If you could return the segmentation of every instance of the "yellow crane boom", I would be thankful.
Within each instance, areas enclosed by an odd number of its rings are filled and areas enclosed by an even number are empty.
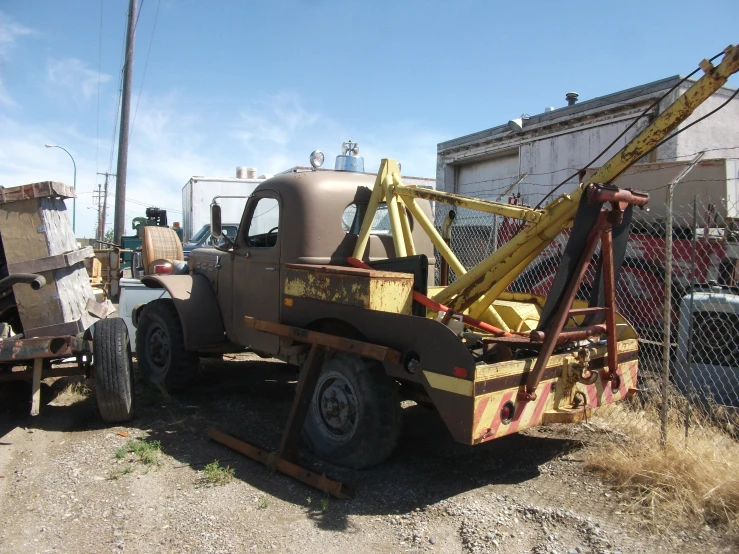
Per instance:
[[[401,257],[415,252],[405,207],[409,211],[431,239],[434,245],[456,274],[456,280],[435,295],[434,300],[456,311],[468,310],[470,315],[509,330],[491,305],[509,285],[556,236],[571,225],[583,192],[590,183],[609,183],[663,140],[695,111],[697,107],[725,84],[730,76],[739,71],[739,48],[732,45],[725,49],[722,61],[716,67],[706,59],[699,65],[705,74],[663,112],[643,131],[572,192],[558,197],[541,210],[526,208],[403,185],[397,161],[390,159],[382,160],[368,208],[363,220],[354,254],[354,258],[361,259],[364,253],[377,208],[383,202],[387,203],[396,256]],[[414,198],[423,198],[452,205],[523,220],[527,224],[518,234],[480,263],[466,271],[434,226],[416,205]]]

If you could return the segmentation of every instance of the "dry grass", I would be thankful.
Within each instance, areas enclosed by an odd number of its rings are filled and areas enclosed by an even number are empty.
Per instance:
[[[735,536],[739,535],[739,443],[707,419],[694,418],[695,423],[686,441],[681,409],[671,409],[668,424],[668,439],[665,445],[661,445],[659,409],[649,405],[643,410],[634,410],[623,404],[609,406],[597,416],[606,428],[613,428],[617,431],[612,440],[590,447],[586,452],[586,467],[606,475],[618,489],[630,493],[634,499],[634,506],[644,512],[658,528],[667,529],[671,527],[705,523],[711,526],[720,527]]]
[[[71,404],[85,399],[90,396],[92,392],[83,380],[75,380],[66,385],[57,396],[58,401],[65,404]]]

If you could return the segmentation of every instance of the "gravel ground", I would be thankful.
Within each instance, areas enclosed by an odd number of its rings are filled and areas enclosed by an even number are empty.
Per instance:
[[[404,411],[404,429],[398,449],[389,461],[374,469],[360,472],[325,465],[304,452],[304,463],[356,487],[356,498],[348,501],[335,500],[205,438],[209,426],[274,450],[292,401],[296,376],[285,364],[244,354],[225,361],[205,361],[196,385],[187,392],[168,399],[140,383],[137,387],[138,417],[127,426],[107,427],[98,418],[94,396],[65,392],[46,405],[38,418],[13,419],[7,414],[0,416],[0,552],[213,552],[336,552],[531,553],[732,552],[720,532],[697,526],[678,533],[658,534],[631,509],[633,503],[582,468],[582,445],[603,438],[594,426],[565,426],[541,428],[472,448],[453,442],[435,413],[407,402]],[[204,467],[215,460],[234,469],[234,479],[215,487],[204,478]],[[149,465],[127,448],[131,440],[160,441],[161,449]],[[55,382],[51,391],[64,388],[70,380]]]

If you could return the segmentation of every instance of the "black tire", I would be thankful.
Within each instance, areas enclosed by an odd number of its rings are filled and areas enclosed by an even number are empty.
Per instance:
[[[195,376],[199,363],[199,356],[195,353],[186,351],[182,326],[176,307],[171,299],[157,299],[148,303],[139,317],[136,334],[136,348],[139,370],[143,378],[154,384],[164,383],[169,390],[181,390],[191,383]]]
[[[376,465],[386,460],[394,450],[401,430],[401,411],[395,383],[386,375],[383,366],[378,362],[344,354],[335,354],[323,366],[302,433],[310,449],[320,458],[339,465],[355,469],[365,469]]]
[[[99,411],[104,421],[110,423],[115,423],[128,421],[133,417],[134,399],[134,386],[130,342],[127,328],[123,319],[119,318],[101,319],[94,325],[93,344],[93,356],[95,389]]]

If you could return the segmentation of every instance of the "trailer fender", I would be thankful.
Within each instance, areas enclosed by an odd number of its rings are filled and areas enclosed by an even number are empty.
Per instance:
[[[142,283],[150,288],[165,288],[171,297],[177,310],[183,329],[184,340],[187,350],[196,350],[200,348],[215,346],[223,344],[227,342],[221,313],[215,295],[207,278],[202,275],[189,275],[147,276],[141,278]]]

